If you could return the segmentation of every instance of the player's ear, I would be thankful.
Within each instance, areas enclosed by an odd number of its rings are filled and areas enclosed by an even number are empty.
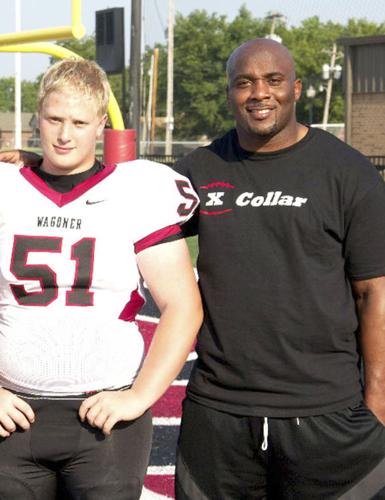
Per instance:
[[[100,137],[102,134],[106,124],[108,117],[107,113],[100,118],[99,124],[97,128],[97,137]]]
[[[294,83],[294,94],[295,102],[297,102],[301,96],[302,88],[302,82],[300,79],[296,79]]]

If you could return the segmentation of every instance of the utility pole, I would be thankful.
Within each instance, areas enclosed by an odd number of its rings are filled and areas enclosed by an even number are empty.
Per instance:
[[[168,53],[167,76],[167,96],[166,119],[165,153],[165,155],[172,155],[172,138],[174,125],[173,108],[173,82],[174,38],[174,0],[168,0]]]
[[[327,80],[327,84],[325,102],[322,124],[322,128],[325,130],[328,122],[330,105],[332,92],[333,80],[335,79],[339,79],[341,75],[342,68],[340,65],[336,65],[337,53],[337,46],[334,42],[331,54],[330,67],[327,63],[323,65],[323,78]]]
[[[276,41],[280,43],[282,42],[282,38],[278,35],[275,34],[276,24],[276,20],[279,19],[284,19],[285,17],[284,15],[278,12],[270,12],[265,18],[271,20],[270,32],[268,36],[267,34],[265,37]]]
[[[151,121],[150,134],[151,154],[154,154],[154,145],[156,126],[156,115],[157,95],[158,73],[158,69],[159,49],[155,47],[153,58],[153,72],[151,92]]]
[[[129,127],[136,130],[136,148],[138,157],[140,153],[140,99],[140,87],[141,65],[141,0],[131,0],[131,27],[130,50],[129,87]]]

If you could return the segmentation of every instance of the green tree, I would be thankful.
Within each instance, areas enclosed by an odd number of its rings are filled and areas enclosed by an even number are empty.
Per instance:
[[[175,28],[174,52],[175,64],[174,78],[175,122],[175,136],[181,138],[202,135],[212,136],[216,132],[218,124],[223,118],[223,101],[220,97],[224,93],[226,83],[224,73],[227,48],[226,32],[227,26],[225,16],[209,15],[204,11],[196,11],[191,13],[187,18],[177,14]]]
[[[9,111],[14,111],[14,78],[10,77],[11,78],[0,78],[0,111],[4,112]]]
[[[22,81],[22,112],[29,112],[33,113],[36,111],[37,103],[37,99],[39,83],[39,79],[37,79],[33,82],[27,81]]]
[[[78,40],[74,39],[62,41],[57,44],[61,46],[88,60],[95,60],[96,56],[95,35],[86,36]],[[51,58],[51,62],[57,59]]]
[[[0,111],[5,112],[14,112],[14,87],[15,83],[13,77],[0,79]],[[22,101],[22,112],[35,112],[38,87],[38,82],[22,81],[21,85]]]

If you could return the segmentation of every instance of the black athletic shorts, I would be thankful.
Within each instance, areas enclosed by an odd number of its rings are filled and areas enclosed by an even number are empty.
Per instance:
[[[7,438],[0,438],[0,500],[54,500],[55,498],[77,500],[136,500],[140,498],[142,486],[148,463],[151,445],[152,431],[151,413],[149,411],[134,421],[118,423],[114,427],[110,436],[105,436],[101,431],[81,422],[78,416],[78,409],[84,397],[76,399],[25,399],[35,411],[35,421],[28,431],[17,430]]]
[[[364,404],[319,416],[299,418],[271,418],[238,416],[214,410],[186,399],[184,403],[184,408],[177,453],[176,482],[176,500],[254,500],[258,499],[281,500],[324,500],[329,499],[354,500],[385,499],[385,428]]]

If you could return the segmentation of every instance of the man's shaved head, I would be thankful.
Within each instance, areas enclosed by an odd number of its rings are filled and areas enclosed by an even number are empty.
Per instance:
[[[238,60],[251,55],[249,54],[260,52],[266,52],[271,54],[275,57],[280,59],[282,63],[285,63],[287,69],[291,74],[294,81],[296,77],[295,70],[295,64],[292,55],[286,47],[279,43],[273,40],[265,38],[257,38],[245,42],[234,50],[229,57],[227,62],[226,69],[228,80],[231,80],[235,65]]]

